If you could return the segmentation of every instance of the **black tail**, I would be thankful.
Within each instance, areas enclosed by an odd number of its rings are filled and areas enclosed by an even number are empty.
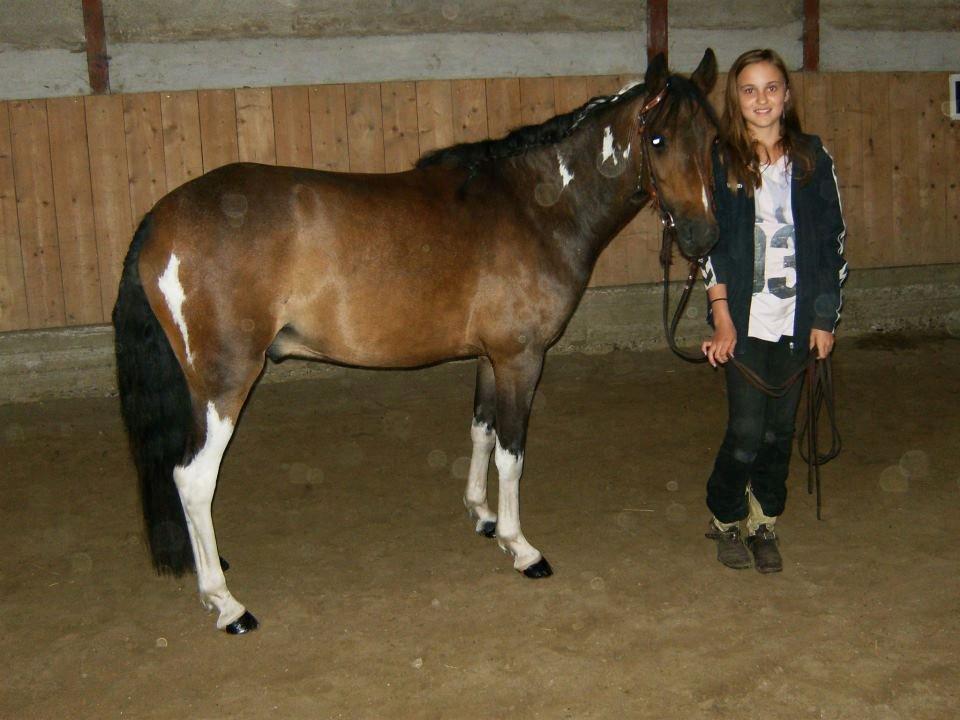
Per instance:
[[[139,478],[140,491],[149,547],[157,572],[179,575],[194,569],[194,560],[183,509],[173,478],[174,467],[182,462],[195,443],[192,404],[184,375],[162,328],[148,303],[139,275],[138,262],[143,244],[150,234],[153,218],[147,214],[136,231],[125,261],[113,318],[118,383],[122,412]]]

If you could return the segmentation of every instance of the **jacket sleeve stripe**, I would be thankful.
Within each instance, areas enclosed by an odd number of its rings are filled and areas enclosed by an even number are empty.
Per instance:
[[[840,194],[839,187],[834,160],[826,147],[822,147],[824,152],[830,160],[830,164],[832,176],[834,183],[837,200],[840,211],[841,229],[836,238],[837,250],[837,254],[842,258],[844,254],[846,234],[847,230],[843,214],[842,200]],[[835,326],[839,321],[843,303],[843,299],[842,286],[847,276],[848,266],[845,260],[839,268],[838,276],[839,286],[839,301],[836,309]]]

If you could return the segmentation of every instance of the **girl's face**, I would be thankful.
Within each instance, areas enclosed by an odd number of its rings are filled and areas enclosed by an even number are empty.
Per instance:
[[[772,128],[779,128],[785,105],[790,96],[784,76],[776,66],[766,61],[761,61],[749,65],[742,69],[737,78],[737,88],[740,110],[751,135],[756,135]]]

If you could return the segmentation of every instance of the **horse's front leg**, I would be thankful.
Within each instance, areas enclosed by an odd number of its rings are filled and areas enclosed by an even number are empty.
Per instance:
[[[514,567],[529,578],[549,577],[553,570],[538,549],[527,541],[521,530],[519,515],[519,483],[522,474],[526,432],[534,395],[543,365],[544,351],[527,350],[509,359],[494,358],[496,389],[496,446],[495,461],[499,476],[498,515],[496,529],[499,546],[514,557]]]
[[[481,356],[478,361],[473,420],[471,426],[471,437],[473,448],[464,498],[464,503],[471,517],[476,520],[475,531],[487,537],[495,537],[497,517],[489,508],[487,500],[487,481],[489,462],[496,440],[495,430],[496,400],[496,385],[493,369],[489,359]]]

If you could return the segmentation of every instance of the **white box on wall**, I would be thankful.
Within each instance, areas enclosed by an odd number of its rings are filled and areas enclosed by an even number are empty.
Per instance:
[[[960,74],[953,74],[949,76],[950,88],[950,118],[953,120],[960,120]]]

